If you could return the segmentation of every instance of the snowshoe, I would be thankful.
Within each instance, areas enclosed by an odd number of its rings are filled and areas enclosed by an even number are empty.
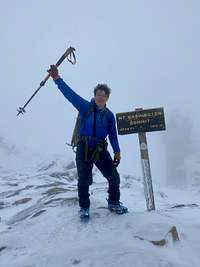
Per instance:
[[[120,215],[123,214],[127,213],[128,212],[128,208],[124,206],[123,206],[121,202],[118,203],[120,204],[114,204],[108,203],[108,208],[111,212],[115,212],[115,213]]]
[[[80,219],[83,221],[88,221],[90,217],[89,212],[89,208],[85,209],[81,208],[79,212],[80,215]]]

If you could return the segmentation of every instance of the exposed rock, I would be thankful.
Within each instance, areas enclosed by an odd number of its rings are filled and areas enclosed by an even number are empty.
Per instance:
[[[65,170],[67,171],[59,172],[61,171],[57,172],[53,172],[50,174],[48,175],[54,178],[62,179],[66,179],[69,182],[73,182],[71,181],[77,180],[78,177],[77,172],[76,170]]]
[[[18,195],[20,195],[18,194],[22,191],[20,189],[18,190],[12,191],[5,197],[8,198],[12,197]]]
[[[30,201],[31,200],[33,199],[31,198],[25,198],[18,200],[13,203],[13,205],[25,204],[26,203]]]
[[[7,225],[11,225],[17,223],[17,222],[25,220],[26,218],[32,215],[36,212],[40,211],[44,206],[44,204],[40,202],[40,199],[37,203],[19,212],[15,215],[11,217],[12,218],[7,221]]]
[[[64,200],[66,198],[57,198],[55,199],[51,199],[44,203],[46,205],[48,205],[55,202],[60,202]]]
[[[76,259],[75,260],[74,259],[72,263],[73,265],[77,265],[82,261],[77,259]]]
[[[7,183],[7,185],[14,187],[18,186],[18,184],[16,183]]]
[[[71,169],[76,168],[75,162],[73,161],[71,161],[71,163],[70,161],[66,167],[66,169],[70,170]]]
[[[53,161],[51,163],[46,166],[44,166],[39,169],[38,168],[38,172],[42,171],[46,171],[50,169],[56,165],[56,163],[57,162]]]
[[[163,192],[159,192],[159,193],[162,199],[163,198],[167,198],[167,195]]]
[[[53,188],[52,188],[48,190],[44,193],[42,194],[52,195],[62,193],[69,191],[69,189],[65,189],[60,187],[55,187]]]
[[[200,206],[194,203],[191,204],[178,204],[174,206],[172,206],[172,208],[176,208],[189,207],[196,207]]]
[[[0,252],[6,249],[8,247],[3,246],[1,247],[0,248]]]
[[[44,203],[45,205],[56,206],[58,205],[58,201],[61,205],[66,205],[70,206],[72,205],[76,205],[78,201],[78,197],[69,197],[67,198],[60,198],[52,199]]]
[[[8,198],[18,195],[23,191],[26,190],[30,190],[28,189],[35,187],[32,185],[27,185],[27,186],[21,189],[13,190],[8,190],[10,191],[0,193],[0,197],[4,197]]]
[[[45,210],[41,210],[37,212],[30,218],[32,218],[37,217],[43,213],[47,211]]]
[[[67,171],[63,172],[65,171],[61,172],[60,171],[58,172],[54,172],[50,174],[49,175],[54,178],[58,178],[69,177],[69,172]]]
[[[40,185],[35,187],[36,189],[50,187],[62,185],[68,185],[65,183],[61,182],[57,181],[59,182],[56,182],[48,184]]]
[[[0,209],[3,209],[5,207],[5,203],[1,201],[0,204]]]

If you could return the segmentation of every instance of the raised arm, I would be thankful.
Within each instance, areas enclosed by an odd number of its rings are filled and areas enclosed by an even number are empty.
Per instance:
[[[80,96],[66,84],[63,80],[59,75],[57,67],[55,65],[51,65],[50,69],[48,71],[51,76],[61,92],[65,97],[78,111],[82,113],[86,111],[89,105],[89,102]]]

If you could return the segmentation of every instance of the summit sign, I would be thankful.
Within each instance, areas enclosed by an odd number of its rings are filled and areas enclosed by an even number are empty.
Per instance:
[[[136,110],[131,112],[119,113],[116,114],[118,133],[120,135],[130,134],[135,133],[146,132],[157,131],[161,131],[166,129],[165,124],[164,113],[164,109],[162,108],[152,108],[154,109]]]
[[[125,135],[129,134],[138,133],[139,143],[140,147],[141,161],[143,174],[144,190],[146,201],[147,209],[148,211],[155,210],[155,204],[153,190],[153,186],[152,182],[149,156],[147,143],[146,132],[158,131],[162,131],[166,129],[165,123],[164,112],[164,108],[159,108],[145,109],[139,108],[132,112],[118,113],[116,114],[118,134],[121,135]]]

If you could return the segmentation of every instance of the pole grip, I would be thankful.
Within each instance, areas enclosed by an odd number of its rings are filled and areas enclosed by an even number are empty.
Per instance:
[[[69,55],[74,54],[75,48],[71,47],[70,46],[60,58],[57,62],[56,64],[57,68],[64,60],[64,59],[68,57]]]
[[[75,62],[75,56],[74,54],[75,48],[71,47],[69,47],[65,52],[56,63],[55,65],[58,67],[65,59],[65,58],[69,58],[67,57],[73,55],[74,59],[74,63],[70,60],[68,59],[73,65]],[[45,78],[41,81],[40,86],[44,86],[46,82],[50,77],[50,74],[47,74]]]

